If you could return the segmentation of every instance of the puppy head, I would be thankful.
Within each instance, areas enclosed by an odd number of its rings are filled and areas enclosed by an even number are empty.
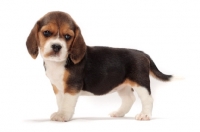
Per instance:
[[[58,62],[65,61],[69,55],[71,59],[75,64],[81,61],[81,60],[84,56],[86,51],[86,46],[83,37],[82,37],[80,29],[71,17],[71,16],[66,13],[56,11],[58,12],[50,12],[48,13],[39,20],[36,23],[30,33],[27,39],[26,44],[29,53],[35,60],[40,50],[40,53],[43,59],[46,60],[54,61]]]

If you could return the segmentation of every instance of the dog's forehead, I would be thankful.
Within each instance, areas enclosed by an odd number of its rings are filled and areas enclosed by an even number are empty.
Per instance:
[[[60,27],[64,24],[68,24],[71,29],[74,29],[75,24],[74,23],[70,15],[66,13],[62,12],[49,12],[40,19],[40,27],[41,27],[50,23],[54,23],[55,24],[59,27]]]

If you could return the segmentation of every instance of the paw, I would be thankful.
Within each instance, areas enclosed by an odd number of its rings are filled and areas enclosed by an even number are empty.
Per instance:
[[[137,114],[135,117],[136,120],[150,120],[151,116],[149,114],[145,114],[141,113],[142,114]]]
[[[52,121],[56,121],[65,122],[69,121],[72,117],[72,114],[68,114],[56,112],[52,114],[50,118]]]
[[[123,112],[117,111],[112,112],[110,113],[110,117],[124,117],[125,114]]]

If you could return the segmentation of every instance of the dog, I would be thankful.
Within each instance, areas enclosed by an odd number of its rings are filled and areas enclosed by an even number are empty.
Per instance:
[[[46,75],[49,79],[52,85],[57,101],[58,111],[52,114],[50,118],[53,121],[58,121],[65,122],[71,120],[74,112],[77,100],[80,95],[104,95],[110,93],[117,92],[122,99],[122,103],[120,108],[109,115],[112,117],[122,117],[127,113],[128,113],[135,100],[133,92],[136,91],[142,103],[142,111],[134,117],[137,120],[150,120],[152,115],[153,101],[151,93],[149,74],[156,78],[163,81],[170,81],[173,77],[172,75],[168,75],[161,73],[149,55],[141,51],[133,49],[117,48],[95,46],[91,47],[86,45],[80,29],[76,22],[72,18],[69,14],[59,11],[52,11],[54,12],[49,12],[36,22],[27,39],[26,43],[27,49],[32,58],[36,59],[39,53],[43,59]]]

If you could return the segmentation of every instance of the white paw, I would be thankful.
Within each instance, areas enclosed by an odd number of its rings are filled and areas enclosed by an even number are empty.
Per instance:
[[[109,116],[114,117],[124,117],[125,114],[123,112],[117,111],[115,111],[109,114],[111,115]]]
[[[69,121],[72,117],[72,114],[67,114],[56,112],[52,114],[50,118],[51,118],[52,121],[56,121],[65,122]]]
[[[149,114],[145,114],[141,113],[142,114],[137,114],[135,117],[136,120],[150,120],[151,116]]]

